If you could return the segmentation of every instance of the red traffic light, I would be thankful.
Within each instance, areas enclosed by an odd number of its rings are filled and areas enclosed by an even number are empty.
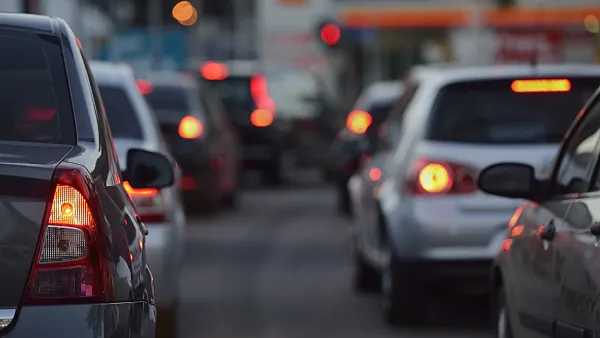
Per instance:
[[[338,43],[340,39],[341,35],[341,31],[339,27],[337,25],[329,23],[322,26],[320,34],[321,36],[322,41],[326,44],[330,46],[332,46]]]

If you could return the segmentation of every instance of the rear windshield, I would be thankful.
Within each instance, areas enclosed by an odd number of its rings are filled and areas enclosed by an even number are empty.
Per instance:
[[[0,29],[0,44],[2,52],[0,54],[0,103],[2,107],[2,116],[0,126],[0,141],[35,142],[42,143],[75,144],[75,136],[73,116],[60,44],[57,38],[29,33]]]
[[[250,77],[237,76],[233,76],[223,80],[207,81],[211,87],[215,89],[219,94],[224,104],[228,111],[234,110],[237,108],[246,108],[253,109],[254,103],[251,93],[250,82]]]
[[[143,133],[134,107],[124,88],[102,85],[98,85],[113,137],[118,138],[143,139]]]
[[[396,103],[396,99],[389,99],[391,100],[379,101],[375,102],[367,109],[372,118],[372,125],[379,125],[383,123],[388,117],[390,112]]]
[[[178,120],[191,113],[193,109],[190,104],[190,101],[188,97],[188,92],[184,86],[168,85],[156,85],[150,93],[145,95],[146,100],[155,113],[156,117],[159,122],[169,122],[173,120]]]
[[[579,111],[598,87],[600,78],[570,78],[571,88],[568,92],[539,92],[517,93],[511,89],[512,80],[477,81],[448,85],[441,90],[435,102],[429,125],[428,139],[438,141],[483,144],[544,144],[559,143]]]

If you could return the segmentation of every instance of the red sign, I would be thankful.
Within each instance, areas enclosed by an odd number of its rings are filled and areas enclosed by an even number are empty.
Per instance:
[[[557,63],[562,61],[562,37],[561,33],[556,31],[534,32],[529,32],[519,31],[517,32],[500,32],[498,35],[498,48],[496,54],[496,61],[499,63],[519,63],[530,62],[537,55],[537,61],[541,63]]]

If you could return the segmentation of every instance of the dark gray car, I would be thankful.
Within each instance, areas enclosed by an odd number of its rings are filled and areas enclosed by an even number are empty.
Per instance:
[[[77,39],[64,20],[46,17],[20,14],[0,14],[0,100],[2,108],[0,131],[0,277],[2,288],[0,292],[0,329],[5,337],[88,337],[149,338],[155,336],[156,313],[152,275],[146,264],[144,244],[147,232],[121,182],[126,180],[136,188],[159,188],[172,185],[174,177],[174,165],[171,159],[161,154],[134,149],[127,154],[128,172],[121,174],[112,137],[96,85]]]

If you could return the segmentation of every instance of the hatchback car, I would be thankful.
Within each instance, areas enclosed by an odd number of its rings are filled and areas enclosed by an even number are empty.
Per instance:
[[[0,233],[2,290],[0,294],[0,328],[7,337],[90,337],[107,336],[124,338],[132,336],[150,338],[155,336],[156,312],[152,274],[146,262],[146,230],[123,184],[125,178],[132,187],[139,189],[161,189],[174,184],[174,162],[167,156],[141,149],[130,149],[126,154],[128,166],[126,173],[121,172],[109,125],[95,80],[75,35],[64,20],[42,16],[19,14],[0,14],[0,44],[3,48],[0,58],[0,101],[4,107],[0,129],[0,216],[3,220]]]
[[[363,165],[370,161],[375,149],[374,149],[379,129],[400,96],[403,90],[402,82],[378,82],[371,85],[360,95],[352,111],[346,116],[346,126],[341,130],[331,146],[332,157],[334,157],[335,172],[338,201],[338,210],[344,214],[350,214],[352,206],[348,189],[348,181],[359,169]]]
[[[600,173],[599,161],[600,117],[600,92],[596,92],[579,114],[565,136],[559,151],[549,166],[545,168],[535,168],[521,159],[493,164],[482,171],[479,177],[478,185],[482,191],[498,196],[497,200],[511,198],[524,201],[516,210],[505,226],[500,248],[494,262],[492,280],[493,311],[498,337],[597,337],[600,333],[600,309],[598,301],[600,285],[599,257],[600,233]],[[553,114],[563,112],[564,106],[547,110]]]
[[[239,166],[237,136],[226,118],[223,106],[217,95],[208,88],[202,87],[189,73],[157,72],[148,74],[138,81],[139,88],[154,112],[163,134],[183,174],[181,182],[184,203],[188,211],[217,212],[222,205],[234,206],[236,202],[238,183],[238,172]]]
[[[537,168],[544,167],[553,157],[566,130],[585,102],[595,90],[600,80],[600,67],[591,65],[555,65],[515,66],[483,67],[432,66],[413,70],[406,82],[405,100],[401,98],[385,123],[387,141],[393,144],[389,160],[384,164],[377,193],[358,185],[351,191],[357,201],[371,198],[372,202],[357,203],[354,233],[356,259],[355,282],[358,289],[383,288],[382,302],[384,317],[392,324],[410,324],[425,320],[429,290],[449,289],[486,294],[491,262],[504,241],[507,222],[521,201],[488,195],[476,187],[476,180],[482,168],[500,161],[523,162]]]
[[[148,263],[152,270],[155,281],[157,307],[159,315],[158,332],[166,337],[175,336],[177,301],[177,291],[183,253],[186,218],[180,196],[180,188],[176,186],[160,189],[134,189],[128,181],[124,181],[123,185],[136,206],[139,217],[151,234],[147,238],[145,247]],[[121,171],[127,172],[127,154],[130,149],[143,149],[159,153],[168,154],[168,149],[163,140],[157,123],[143,96],[139,93],[132,69],[127,65],[93,61],[90,64],[100,92],[120,161]]]

